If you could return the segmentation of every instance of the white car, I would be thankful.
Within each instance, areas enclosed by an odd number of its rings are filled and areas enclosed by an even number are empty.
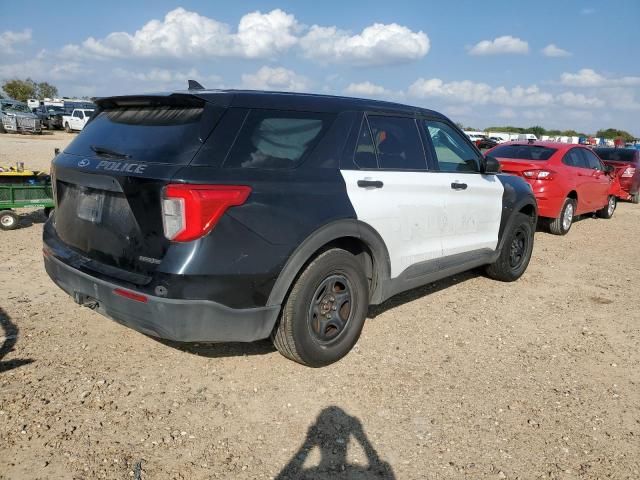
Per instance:
[[[71,115],[63,115],[63,125],[66,132],[77,131],[81,131],[84,127],[93,114],[94,110],[92,109],[74,109]]]

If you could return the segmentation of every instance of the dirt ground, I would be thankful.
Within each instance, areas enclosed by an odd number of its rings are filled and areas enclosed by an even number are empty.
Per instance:
[[[640,252],[640,206],[622,203],[612,220],[586,218],[576,223],[566,238],[538,232],[531,265],[523,278],[512,284],[497,283],[474,271],[406,293],[371,311],[356,349],[339,363],[320,369],[304,368],[281,357],[267,342],[226,345],[181,345],[162,343],[124,327],[74,303],[48,280],[41,262],[42,212],[27,214],[18,230],[0,234],[0,479],[261,479],[265,478],[530,479],[640,479]],[[60,133],[38,137],[0,135],[0,164],[23,160],[27,167],[46,168],[55,146],[62,147],[74,136]]]

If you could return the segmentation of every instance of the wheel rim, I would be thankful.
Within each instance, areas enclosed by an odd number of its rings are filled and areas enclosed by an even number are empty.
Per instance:
[[[315,341],[321,344],[327,344],[335,342],[345,332],[353,314],[353,297],[351,284],[347,277],[341,274],[331,274],[322,281],[313,295],[308,315],[308,324],[311,335]]]
[[[569,229],[572,223],[574,212],[573,204],[569,203],[566,207],[564,212],[563,219],[563,227],[566,231],[567,230]]]
[[[0,218],[0,223],[5,227],[10,227],[14,225],[15,221],[13,217],[9,215],[5,215]]]
[[[610,197],[608,203],[608,211],[607,209],[608,216],[611,216],[613,213],[615,209],[615,202],[616,202],[614,197]]]
[[[528,238],[525,231],[519,228],[516,232],[513,238],[510,249],[509,263],[511,268],[515,269],[519,268],[522,264],[525,258],[527,250],[528,244]]]

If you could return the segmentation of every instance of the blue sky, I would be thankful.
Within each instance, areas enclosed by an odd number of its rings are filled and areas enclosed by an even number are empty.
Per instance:
[[[640,41],[637,34],[640,23],[640,1],[467,1],[446,2],[424,1],[256,1],[234,2],[196,1],[58,2],[14,2],[0,16],[0,80],[25,76],[55,84],[64,96],[97,96],[183,88],[187,78],[195,78],[208,87],[251,88],[304,91],[387,99],[441,110],[457,121],[480,128],[498,124],[525,126],[539,124],[548,128],[572,128],[589,132],[608,127],[625,128],[640,137]]]

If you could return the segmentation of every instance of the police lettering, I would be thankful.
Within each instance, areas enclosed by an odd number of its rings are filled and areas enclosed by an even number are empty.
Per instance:
[[[143,174],[147,166],[135,163],[127,163],[104,161],[100,161],[95,169],[101,169],[109,171],[118,172],[130,173]]]

